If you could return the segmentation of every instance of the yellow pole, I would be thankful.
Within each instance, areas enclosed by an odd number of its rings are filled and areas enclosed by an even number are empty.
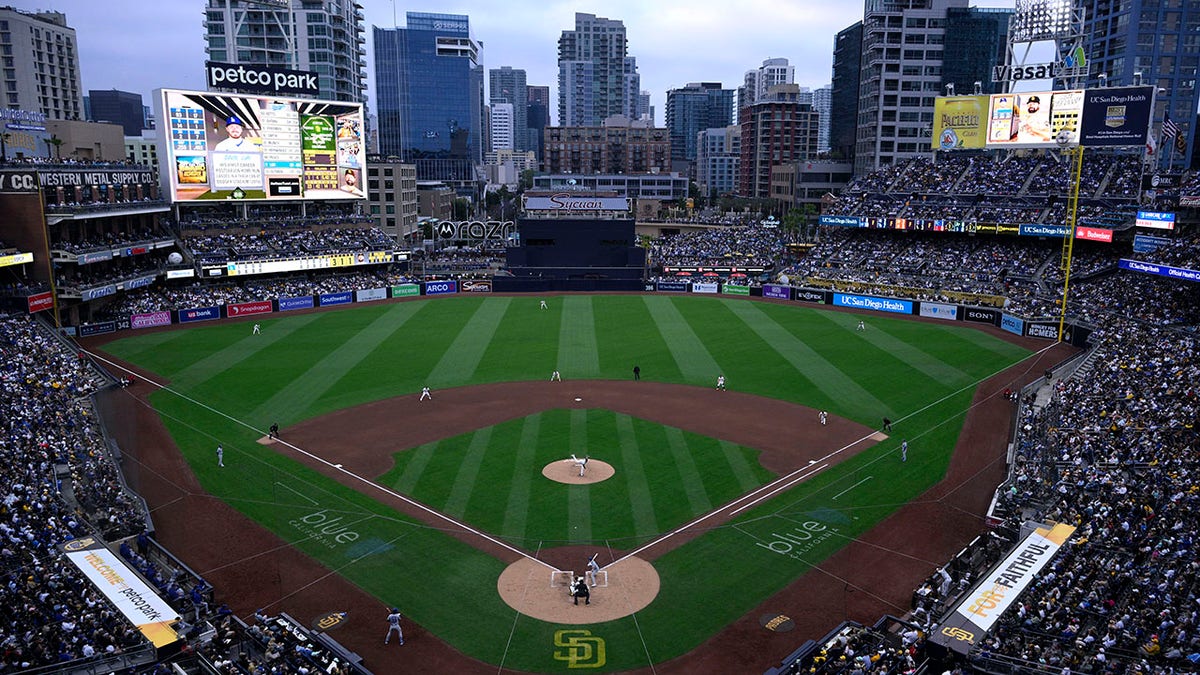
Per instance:
[[[1080,145],[1073,148],[1070,152],[1074,153],[1074,162],[1071,172],[1071,191],[1068,204],[1067,215],[1067,222],[1068,230],[1065,236],[1064,274],[1064,279],[1057,339],[1061,342],[1063,337],[1069,292],[1070,271],[1076,227],[1084,147]]]

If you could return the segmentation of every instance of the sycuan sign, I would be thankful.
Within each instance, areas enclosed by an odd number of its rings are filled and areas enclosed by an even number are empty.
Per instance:
[[[539,197],[525,197],[525,210],[578,211],[630,211],[629,199],[622,197],[602,197],[575,195],[560,193],[549,196]]]

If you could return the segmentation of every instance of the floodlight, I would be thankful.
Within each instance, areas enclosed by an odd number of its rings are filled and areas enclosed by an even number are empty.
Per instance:
[[[949,96],[955,96],[955,87],[954,83],[948,83],[945,85],[946,95]]]
[[[1015,10],[1010,25],[1010,40],[1014,42],[1028,42],[1050,40],[1074,34],[1074,0],[1016,0]]]

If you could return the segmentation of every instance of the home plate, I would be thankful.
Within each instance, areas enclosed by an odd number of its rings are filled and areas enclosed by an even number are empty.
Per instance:
[[[575,403],[576,402],[579,402],[583,400],[581,399],[583,398],[578,397],[574,398]]]

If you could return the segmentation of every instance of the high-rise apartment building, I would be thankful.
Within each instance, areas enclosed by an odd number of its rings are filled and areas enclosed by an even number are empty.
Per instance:
[[[485,122],[483,68],[479,61],[479,43],[472,37],[468,16],[410,12],[406,16],[407,27],[386,29],[373,26],[376,85],[375,107],[379,116],[380,155],[397,157],[416,166],[418,181],[441,181],[454,184],[461,189],[476,181],[475,167],[482,163]]]
[[[507,103],[513,105],[513,117],[512,121],[513,139],[511,149],[522,151],[528,149],[527,133],[528,123],[528,89],[526,79],[526,71],[522,69],[515,69],[509,66],[504,66],[498,69],[489,69],[489,102],[494,108],[497,103]],[[497,149],[494,140],[491,148]]]
[[[632,121],[622,116],[610,118],[605,124],[592,127],[548,127],[545,131],[545,155],[542,168],[548,173],[591,174],[632,174],[667,173],[670,169],[670,139],[666,129],[653,127],[644,120]]]
[[[272,66],[317,72],[321,98],[362,103],[366,100],[366,63],[364,18],[362,4],[356,0],[208,0],[205,10],[206,44],[205,50],[210,60],[225,63]]]
[[[610,117],[619,115],[638,120],[644,112],[639,110],[640,78],[637,71],[636,60],[628,55],[626,32],[623,22],[583,13],[575,13],[575,30],[563,30],[558,43],[558,124],[565,127],[598,126]]]
[[[0,51],[3,55],[4,108],[43,113],[47,119],[76,120],[84,119],[84,106],[75,30],[67,25],[65,13],[50,11],[28,12],[6,7],[0,9]]]
[[[678,161],[691,161],[697,159],[697,136],[703,130],[729,126],[733,121],[733,109],[734,89],[723,89],[721,83],[707,82],[703,83],[690,83],[682,88],[669,90],[667,94],[666,115],[666,126],[670,134],[672,159]]]
[[[1105,74],[1107,86],[1130,85],[1138,82],[1159,88],[1152,120],[1156,139],[1162,141],[1158,151],[1160,166],[1181,170],[1188,167],[1196,145],[1196,122],[1200,99],[1197,77],[1200,72],[1200,5],[1194,0],[1131,0],[1123,2],[1111,2],[1107,0],[1085,0],[1084,50],[1090,60],[1088,87],[1099,86],[1099,74]],[[1159,133],[1167,115],[1179,133],[1173,138],[1160,137]]]
[[[780,84],[759,95],[757,102],[743,109],[739,115],[739,125],[741,129],[741,149],[738,190],[740,196],[754,198],[768,198],[770,194],[771,173],[775,166],[815,158],[818,153],[819,116],[810,104],[800,103],[801,93],[796,84]]]
[[[712,128],[701,131],[697,135],[696,181],[703,193],[710,198],[734,194],[738,186],[741,145],[741,128],[737,124],[719,128]]]
[[[837,111],[837,116],[831,116],[829,125],[830,133],[829,141],[831,156],[853,162],[856,141],[857,127],[858,96],[861,72],[863,25],[861,21],[837,33],[834,45],[832,75],[831,108]]]
[[[145,114],[141,95],[136,93],[114,90],[90,90],[88,94],[90,101],[90,121],[109,122],[121,125],[125,136],[135,137],[140,135],[145,125]]]
[[[812,101],[813,108],[819,116],[818,145],[818,152],[822,154],[830,152],[830,129],[832,110],[832,85],[824,85],[813,92]]]
[[[514,137],[516,128],[514,110],[514,104],[506,102],[495,102],[490,105],[490,113],[489,122],[490,134],[489,139],[490,143],[489,152],[495,152],[502,150],[514,150]]]
[[[794,84],[795,69],[786,58],[770,58],[763,61],[760,67],[745,72],[743,85],[737,89],[737,106],[739,110],[753,104],[773,87],[780,84]]]

